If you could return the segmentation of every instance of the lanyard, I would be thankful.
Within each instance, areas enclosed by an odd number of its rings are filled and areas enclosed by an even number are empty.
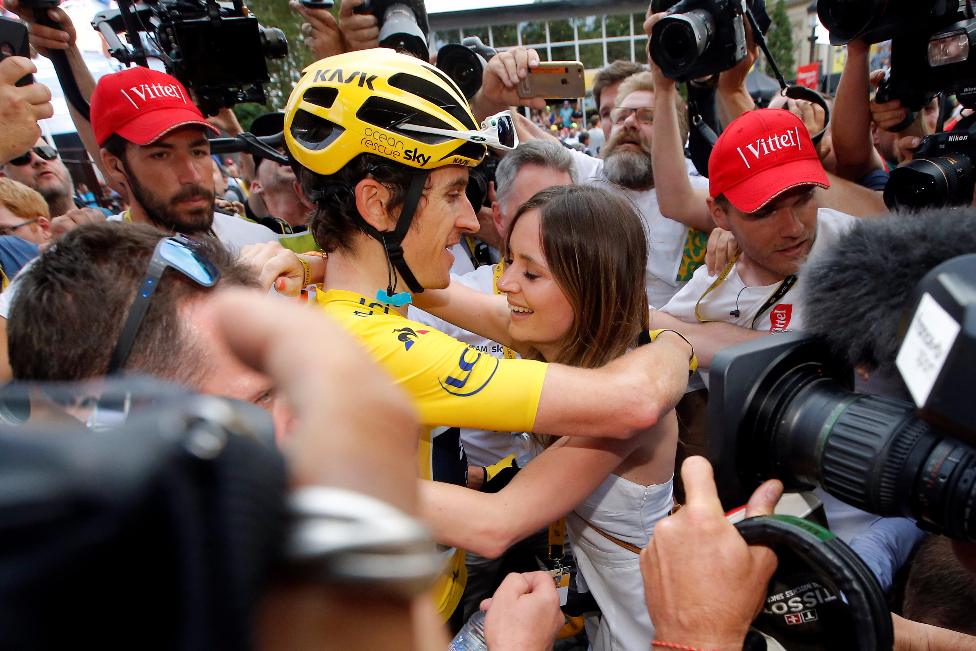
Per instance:
[[[759,319],[770,309],[787,294],[797,281],[797,275],[791,274],[782,281],[772,295],[769,296],[753,317],[750,328],[754,329]],[[701,303],[707,295],[722,284],[727,278],[738,258],[738,255],[729,261],[721,273],[699,298],[695,306],[695,316],[700,323],[704,323],[711,322],[702,316],[701,309]]]
[[[504,272],[504,261],[501,261],[495,265],[493,271],[493,290],[494,294],[498,295],[502,294],[498,286],[500,280]],[[503,355],[505,359],[516,359],[516,353],[509,348],[503,346]]]

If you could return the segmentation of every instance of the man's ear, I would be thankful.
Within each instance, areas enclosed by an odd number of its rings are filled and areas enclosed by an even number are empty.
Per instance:
[[[716,226],[725,230],[731,231],[729,224],[729,218],[727,213],[722,206],[711,197],[707,197],[707,202],[708,208],[711,215]]]
[[[127,172],[121,159],[107,150],[103,148],[99,152],[103,165],[103,170],[110,182],[109,186],[117,186],[125,188],[127,193],[129,188]]]
[[[297,180],[293,182],[293,189],[295,193],[303,207],[310,211],[315,208],[315,204],[306,197],[303,191],[300,183]]]
[[[506,234],[503,228],[500,204],[498,201],[492,201],[491,207],[492,213],[492,221],[496,230],[503,242],[506,238]]]
[[[355,187],[356,207],[361,217],[369,224],[379,231],[384,232],[396,227],[396,219],[390,215],[387,209],[390,199],[390,191],[380,182],[372,178],[367,177],[359,181]]]
[[[263,191],[263,187],[257,177],[250,182],[249,189],[250,194],[252,194],[260,196]]]
[[[36,223],[43,233],[50,234],[51,224],[49,217],[39,216]]]

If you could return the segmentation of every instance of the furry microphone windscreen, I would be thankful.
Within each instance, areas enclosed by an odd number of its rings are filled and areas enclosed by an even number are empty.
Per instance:
[[[836,355],[855,365],[862,365],[888,373],[896,373],[895,361],[901,342],[903,330],[911,316],[905,313],[916,285],[930,269],[953,257],[976,252],[976,208],[956,209],[940,208],[862,220],[831,250],[803,268],[806,288],[803,300],[807,332],[823,337]]]

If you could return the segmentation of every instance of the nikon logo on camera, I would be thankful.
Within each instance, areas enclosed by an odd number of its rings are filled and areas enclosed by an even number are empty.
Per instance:
[[[367,76],[366,73],[359,71],[353,71],[347,75],[341,68],[333,69],[327,68],[322,70],[316,70],[313,79],[313,83],[329,83],[352,84],[358,80],[358,86],[367,88],[372,91],[376,90],[371,83],[378,78],[378,75],[371,75]]]

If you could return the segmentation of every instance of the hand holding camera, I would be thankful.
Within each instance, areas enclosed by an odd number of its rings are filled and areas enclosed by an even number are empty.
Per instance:
[[[6,9],[18,15],[29,27],[31,45],[42,55],[49,57],[51,50],[68,50],[76,45],[76,30],[69,16],[62,9],[57,7],[47,9],[47,16],[50,22],[59,27],[53,27],[39,23],[36,18],[35,11],[45,11],[41,8],[35,9],[24,5],[21,0],[8,0],[4,5]]]
[[[36,67],[26,58],[15,56],[4,58],[0,63],[0,122],[6,126],[0,132],[0,162],[21,154],[32,146],[40,135],[38,120],[48,118],[53,115],[50,89],[40,84],[34,83],[18,87],[17,82],[25,76],[36,72]]]

